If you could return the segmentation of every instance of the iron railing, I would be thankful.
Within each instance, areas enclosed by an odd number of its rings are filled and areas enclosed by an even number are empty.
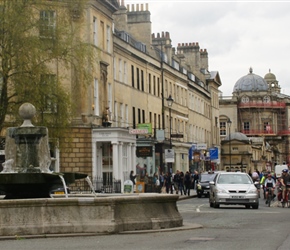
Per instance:
[[[102,193],[121,193],[121,180],[112,179],[114,180],[109,181],[102,178],[95,178],[91,180],[95,192]],[[92,192],[92,190],[89,184],[86,180],[87,179],[80,179],[75,181],[75,183],[70,185],[69,188],[71,193],[88,193]]]

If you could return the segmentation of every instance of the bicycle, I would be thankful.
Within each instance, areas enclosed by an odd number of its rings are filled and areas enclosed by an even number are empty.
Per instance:
[[[289,201],[290,197],[290,193],[289,189],[290,187],[287,183],[286,187],[287,187],[286,191],[285,198],[282,203],[282,207],[284,208],[285,206],[289,208],[290,208],[290,204]]]
[[[268,188],[268,192],[267,203],[268,207],[270,207],[272,199],[273,199],[273,189],[272,188]]]

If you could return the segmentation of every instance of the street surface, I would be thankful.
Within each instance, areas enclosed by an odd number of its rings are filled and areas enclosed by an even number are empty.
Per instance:
[[[104,250],[109,249],[127,250],[134,249],[142,250],[159,249],[173,250],[177,249],[214,250],[249,250],[253,249],[274,250],[290,250],[290,208],[284,208],[278,207],[275,203],[273,207],[267,207],[261,197],[260,202],[260,206],[258,210],[251,209],[247,209],[243,206],[222,206],[218,209],[210,208],[208,202],[208,198],[193,198],[178,201],[178,208],[184,220],[184,224],[201,224],[204,228],[183,230],[182,228],[174,231],[110,235],[84,236],[24,239],[20,238],[0,241],[0,250],[87,250],[100,249]]]

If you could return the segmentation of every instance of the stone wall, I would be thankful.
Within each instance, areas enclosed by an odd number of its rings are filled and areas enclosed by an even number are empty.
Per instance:
[[[92,173],[92,137],[91,128],[72,128],[70,135],[66,137],[66,142],[62,149],[60,153],[60,172],[78,172],[88,174],[90,177]]]
[[[0,235],[18,237],[28,235],[35,235],[42,236],[68,234],[83,234],[87,233],[96,234],[102,233],[109,234],[135,230],[165,229],[168,228],[179,227],[183,225],[183,220],[178,211],[176,203],[178,199],[178,195],[148,194],[133,194],[131,195],[93,197],[95,196],[87,197],[56,198],[40,199],[10,200],[2,200],[0,203]]]

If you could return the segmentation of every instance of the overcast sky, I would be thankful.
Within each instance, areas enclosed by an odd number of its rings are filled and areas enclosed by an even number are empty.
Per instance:
[[[223,1],[168,0],[125,0],[125,5],[135,3],[144,4],[148,3],[151,14],[152,29],[152,33],[169,32],[172,42],[173,47],[177,47],[178,43],[200,42],[199,43],[201,49],[207,49],[209,57],[209,71],[219,71],[222,82],[221,90],[224,96],[230,96],[237,80],[248,73],[251,66],[253,69],[253,73],[263,77],[271,70],[280,84],[282,93],[290,95],[290,1],[269,1],[265,0],[261,1],[256,1],[252,0],[246,1]]]

